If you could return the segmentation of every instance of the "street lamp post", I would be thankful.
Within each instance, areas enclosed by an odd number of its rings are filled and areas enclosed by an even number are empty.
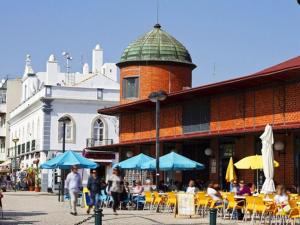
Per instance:
[[[15,138],[11,141],[13,141],[15,146],[14,147],[15,152],[14,153],[14,188],[16,192],[17,178],[17,173],[16,175],[17,171],[17,143],[19,140],[19,138]]]
[[[58,122],[63,124],[63,128],[62,132],[63,130],[62,137],[62,150],[63,154],[65,151],[65,147],[66,131],[66,123],[71,122],[70,118],[66,116],[62,117],[58,120]],[[59,202],[60,200],[60,192],[61,194],[61,200],[63,203],[64,199],[64,171],[65,170],[61,169],[61,186],[59,192]]]
[[[159,139],[160,133],[159,134],[160,128],[160,102],[165,100],[167,97],[167,93],[164,91],[158,91],[156,92],[152,92],[148,97],[150,101],[156,103],[156,111],[155,115],[156,121],[156,144],[155,142],[156,150],[156,174],[155,178],[156,184],[156,190],[158,190],[159,180],[159,175],[160,177],[159,170],[159,165],[160,147]]]

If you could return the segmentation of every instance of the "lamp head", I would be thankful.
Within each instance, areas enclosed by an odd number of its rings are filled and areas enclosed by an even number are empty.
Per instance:
[[[159,91],[150,93],[150,95],[148,97],[151,102],[164,101],[167,97],[167,93],[165,91],[161,90]]]
[[[64,116],[62,117],[57,121],[59,122],[61,122],[66,123],[71,121],[71,120],[68,116]]]
[[[19,140],[19,138],[16,138],[12,139],[12,141],[16,144]]]

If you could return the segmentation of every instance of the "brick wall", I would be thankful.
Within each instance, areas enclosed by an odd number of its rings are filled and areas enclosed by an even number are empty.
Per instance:
[[[168,93],[182,90],[184,86],[185,87],[191,87],[192,79],[191,81],[192,75],[192,71],[190,67],[177,65],[150,65],[144,66],[130,66],[124,67],[120,69],[120,83],[121,103],[127,103],[131,101],[135,101],[139,99],[145,99],[148,98],[149,94],[154,91],[163,90]],[[123,85],[122,81],[124,77],[129,77],[131,76],[138,76],[140,80],[139,81],[140,86],[139,87],[139,98],[137,99],[124,99],[122,95]]]
[[[265,126],[268,123],[275,125],[280,125],[290,123],[298,123],[300,120],[300,101],[296,101],[300,98],[300,84],[297,83],[284,86],[263,88],[256,90],[249,90],[239,93],[230,93],[225,95],[211,96],[211,113],[210,132],[215,133],[221,133],[224,131],[238,131],[242,132],[244,129],[248,129]],[[120,142],[141,139],[155,138],[155,118],[154,111],[149,111],[132,114],[122,114],[120,124],[121,128],[120,133]],[[161,137],[169,137],[182,135],[182,107],[181,103],[166,107],[162,107],[161,114]]]
[[[249,135],[245,136],[237,138],[235,142],[236,146],[234,158],[234,163],[247,156],[254,155],[255,153],[255,139],[254,135]],[[236,173],[239,180],[243,180],[248,183],[251,182],[253,183],[254,181],[255,171],[251,170],[241,170],[235,169]]]
[[[285,145],[285,150],[284,154],[274,151],[274,159],[279,162],[280,166],[277,168],[275,168],[274,179],[275,182],[279,184],[284,184],[288,187],[294,185],[294,137],[292,133],[287,133],[285,134],[278,134],[274,137],[277,141],[281,141],[286,144]]]
[[[283,86],[266,87],[255,90],[248,90],[244,92],[236,93],[229,93],[217,96],[211,96],[211,122],[210,124],[211,132],[219,132],[231,130],[240,130],[264,126],[268,123],[276,125],[280,125],[290,123],[296,123],[300,121],[300,101],[296,100],[300,98],[300,82]]]
[[[120,142],[123,142],[135,140],[146,140],[151,138],[155,138],[155,112],[147,112],[122,114],[120,117]],[[164,137],[167,136],[172,136],[181,135],[182,133],[181,121],[182,115],[182,106],[171,106],[162,108],[160,114],[161,118],[160,129],[160,136]]]

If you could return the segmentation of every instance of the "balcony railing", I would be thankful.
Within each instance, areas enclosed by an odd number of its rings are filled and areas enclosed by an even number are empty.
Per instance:
[[[34,152],[36,152],[40,150],[39,145],[39,141],[35,139],[35,140],[28,141],[24,143],[22,143],[16,146],[17,157],[18,156],[28,154]],[[14,156],[15,152],[15,147],[10,147],[12,148],[9,148],[7,153],[7,157],[11,157]]]
[[[101,139],[88,138],[86,141],[86,147],[93,147],[98,146],[109,145],[113,144],[113,139],[103,139],[99,140]]]

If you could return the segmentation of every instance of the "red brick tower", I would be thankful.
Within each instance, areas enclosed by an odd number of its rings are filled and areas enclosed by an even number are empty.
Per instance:
[[[124,50],[120,61],[117,65],[120,67],[121,97],[121,103],[126,103],[147,98],[151,92],[161,90],[163,90],[169,93],[182,90],[185,88],[191,87],[192,81],[192,70],[197,66],[192,63],[191,56],[185,47],[168,33],[162,30],[160,25],[156,24],[153,29],[131,44]]]

